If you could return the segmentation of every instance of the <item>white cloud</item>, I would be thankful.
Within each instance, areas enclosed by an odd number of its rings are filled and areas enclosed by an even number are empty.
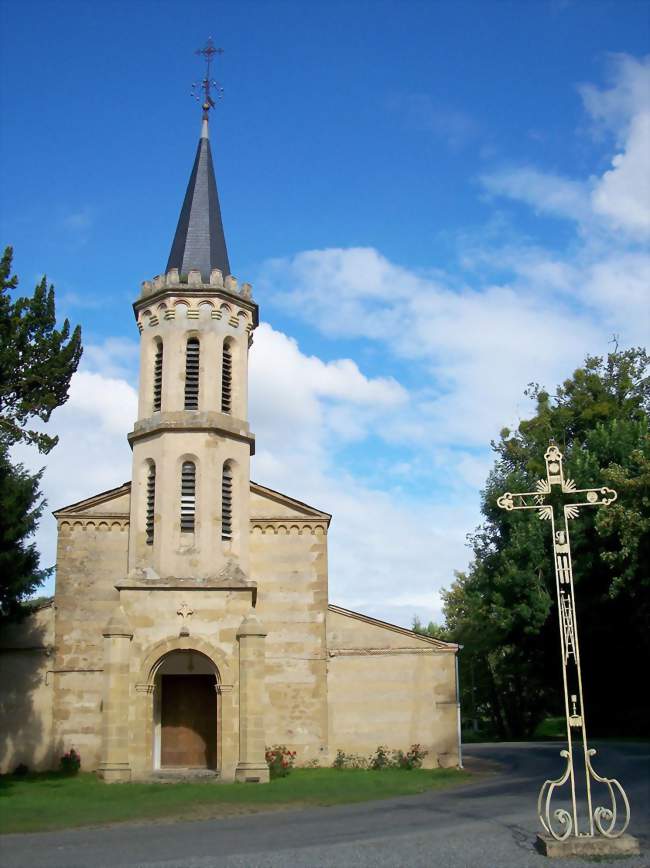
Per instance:
[[[640,60],[624,55],[613,55],[610,64],[611,88],[600,89],[592,85],[582,85],[579,89],[585,108],[597,131],[613,134],[616,150],[610,160],[610,167],[601,175],[583,179],[572,179],[532,167],[511,166],[487,173],[481,178],[484,187],[491,194],[503,196],[525,203],[540,213],[573,220],[592,230],[596,227],[608,233],[625,233],[632,241],[650,238],[650,97],[650,56]]]
[[[612,169],[605,172],[593,191],[592,200],[595,212],[609,220],[614,228],[623,230],[642,238],[650,236],[650,130],[650,110],[636,115],[632,121],[627,139],[623,150],[612,158]]]
[[[481,179],[483,185],[488,192],[520,201],[534,208],[536,212],[581,221],[586,219],[590,211],[589,191],[586,183],[573,180],[548,172],[543,172],[533,167],[510,167],[484,174]]]
[[[595,212],[609,221],[613,228],[629,233],[632,237],[645,238],[650,236],[650,119],[650,55],[640,60],[624,55],[612,55],[610,68],[611,88],[599,89],[591,85],[585,85],[580,90],[586,108],[593,120],[614,135],[618,152],[612,157],[611,166],[596,183],[592,195],[592,202]]]
[[[360,371],[356,363],[349,359],[341,359],[326,363],[317,357],[303,355],[295,341],[263,322],[255,333],[255,342],[250,358],[250,390],[251,416],[256,427],[265,431],[264,446],[276,454],[295,447],[296,442],[303,443],[310,453],[319,452],[328,436],[334,433],[342,440],[355,440],[366,435],[373,420],[407,402],[407,392],[392,378],[367,378]]]
[[[396,266],[372,249],[322,250],[323,269],[319,269],[319,250],[302,253],[282,263],[271,262],[264,285],[266,294],[276,285],[276,300],[331,336],[362,337],[388,346],[396,365],[406,360],[416,360],[422,385],[428,385],[428,391],[413,394],[410,404],[399,414],[384,421],[384,436],[403,443],[473,446],[486,445],[510,419],[526,385],[537,378],[561,379],[605,336],[586,315],[532,287],[517,285],[491,285],[482,290],[456,290]],[[356,310],[355,317],[340,317],[341,304]],[[370,272],[370,291],[364,278]],[[299,309],[294,305],[297,298],[303,299]]]
[[[92,371],[96,371],[107,377],[125,379],[135,383],[137,376],[139,353],[139,345],[137,341],[122,337],[107,337],[100,343],[91,343],[84,346],[83,357],[83,368]]]

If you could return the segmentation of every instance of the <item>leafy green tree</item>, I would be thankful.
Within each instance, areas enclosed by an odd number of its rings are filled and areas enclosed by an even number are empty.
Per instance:
[[[417,616],[414,616],[412,624],[412,630],[416,633],[420,635],[445,641],[452,641],[449,635],[448,627],[438,624],[430,620],[427,625],[424,625]]]
[[[561,713],[560,666],[554,573],[549,528],[531,512],[505,512],[497,507],[496,498],[505,491],[531,490],[545,471],[543,454],[553,437],[565,455],[566,474],[582,488],[601,483],[617,489],[620,499],[608,509],[584,510],[572,525],[572,546],[587,719],[591,733],[643,731],[648,726],[647,709],[634,661],[648,658],[650,629],[647,567],[650,550],[650,462],[648,354],[642,349],[616,350],[605,359],[591,356],[552,395],[535,384],[526,392],[536,403],[536,413],[513,432],[505,428],[493,448],[497,457],[482,496],[484,520],[471,539],[473,562],[443,595],[445,615],[450,635],[464,646],[460,661],[465,692],[471,668],[476,704],[495,732],[505,738],[530,734],[545,714]]]
[[[69,320],[65,320],[60,330],[56,328],[54,287],[43,277],[31,297],[12,298],[10,291],[16,289],[19,279],[11,273],[13,250],[7,246],[0,262],[0,447],[6,449],[18,442],[33,443],[43,453],[49,452],[57,442],[57,437],[25,427],[35,417],[47,423],[53,410],[67,401],[70,380],[78,365],[82,352],[80,326],[76,327],[71,335]]]
[[[0,262],[0,619],[17,618],[26,611],[23,603],[52,571],[40,568],[39,555],[33,543],[29,543],[45,505],[39,491],[42,472],[30,475],[22,465],[12,466],[9,449],[19,442],[35,445],[41,453],[48,453],[55,445],[58,438],[28,427],[33,420],[48,421],[53,410],[67,401],[70,380],[77,368],[82,352],[80,327],[71,332],[67,318],[59,330],[56,326],[54,288],[43,277],[31,297],[14,296],[19,281],[11,272],[13,250],[7,246]]]

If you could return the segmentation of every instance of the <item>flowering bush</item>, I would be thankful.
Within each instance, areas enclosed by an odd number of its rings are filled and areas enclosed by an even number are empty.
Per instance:
[[[387,748],[381,745],[377,747],[375,752],[369,759],[370,768],[376,770],[381,770],[395,765]]]
[[[336,757],[332,763],[332,767],[338,769],[349,768],[364,769],[368,769],[368,759],[362,755],[352,753],[348,754],[341,750],[338,750]]]
[[[397,768],[408,770],[420,768],[423,760],[428,752],[422,749],[420,744],[413,744],[407,752],[400,750],[390,750],[381,744],[372,755],[367,758],[357,754],[347,754],[339,749],[331,767],[338,769],[347,769],[351,768],[381,770],[389,768]]]
[[[396,767],[408,770],[421,767],[423,760],[427,755],[428,751],[422,749],[420,744],[413,744],[409,750],[405,753],[400,750],[392,752]]]
[[[277,745],[266,749],[265,756],[269,769],[271,778],[285,777],[289,774],[294,765],[296,755],[296,751],[290,751],[285,745]]]
[[[79,753],[73,748],[72,748],[60,758],[60,767],[62,772],[67,775],[76,775],[79,771],[81,763],[81,759]]]

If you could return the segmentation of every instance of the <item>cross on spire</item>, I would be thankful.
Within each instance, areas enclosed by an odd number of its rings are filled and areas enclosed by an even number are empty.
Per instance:
[[[222,89],[218,82],[210,78],[210,69],[214,56],[223,54],[223,49],[219,47],[215,47],[212,37],[209,36],[204,47],[195,51],[195,54],[203,56],[206,64],[205,77],[199,82],[195,82],[192,86],[193,95],[198,101],[200,98],[198,91],[203,91],[203,116],[206,120],[210,109],[215,107],[215,103],[211,95],[211,87],[215,88],[218,96],[222,95]]]

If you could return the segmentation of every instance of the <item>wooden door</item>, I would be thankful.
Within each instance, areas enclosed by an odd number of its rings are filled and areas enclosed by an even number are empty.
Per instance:
[[[187,768],[216,768],[216,729],[217,725],[215,680],[213,675],[162,675],[161,725],[162,736],[161,745],[161,766]]]

